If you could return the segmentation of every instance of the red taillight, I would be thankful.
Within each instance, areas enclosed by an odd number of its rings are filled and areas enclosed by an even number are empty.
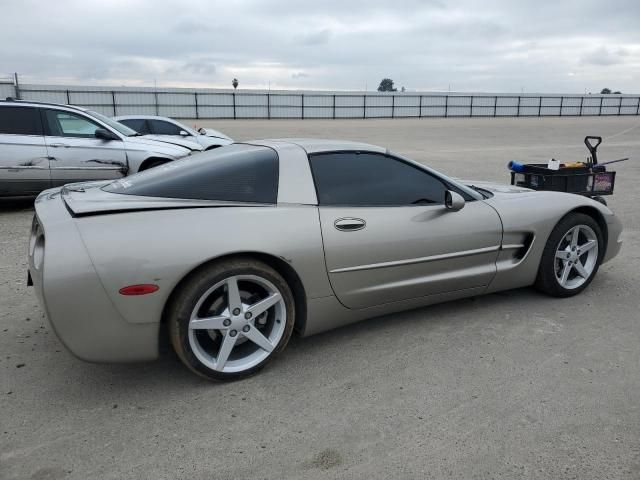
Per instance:
[[[154,284],[140,284],[136,285],[132,285],[121,288],[119,291],[120,295],[131,296],[143,295],[155,292],[159,289],[159,286]]]

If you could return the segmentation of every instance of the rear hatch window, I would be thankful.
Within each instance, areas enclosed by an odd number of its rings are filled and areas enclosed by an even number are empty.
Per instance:
[[[275,204],[277,200],[279,165],[277,153],[272,149],[267,147],[241,144],[233,144],[162,165],[140,173],[115,181],[103,187],[105,191],[118,194],[154,197],[227,201]]]

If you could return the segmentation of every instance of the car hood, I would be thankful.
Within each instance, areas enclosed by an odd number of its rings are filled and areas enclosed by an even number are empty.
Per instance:
[[[145,135],[141,137],[133,137],[136,138],[142,138],[162,142],[187,148],[192,151],[202,151],[203,147],[199,143],[176,136],[158,135]]]
[[[111,180],[103,181],[72,183],[56,189],[51,189],[42,193],[48,195],[59,192],[68,209],[76,216],[82,216],[121,212],[135,211],[189,208],[247,206],[248,203],[221,201],[190,199],[147,197],[109,192],[101,188],[112,182]]]
[[[192,150],[186,147],[170,143],[170,142],[156,140],[152,138],[148,138],[145,136],[131,136],[124,139],[127,149],[144,150],[169,155],[173,157],[178,158],[188,155]]]
[[[457,180],[461,183],[467,186],[474,186],[488,191],[494,194],[523,194],[535,192],[534,190],[522,187],[512,185],[495,183],[491,182],[482,181],[462,180]]]
[[[199,131],[204,133],[205,136],[212,137],[233,141],[230,137],[223,133],[213,129],[207,128],[200,128]]]

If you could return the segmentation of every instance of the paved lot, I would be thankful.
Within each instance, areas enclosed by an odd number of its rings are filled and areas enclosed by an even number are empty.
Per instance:
[[[640,209],[640,118],[487,119],[331,121],[256,121],[202,122],[240,139],[291,136],[326,137],[363,140],[384,145],[455,176],[507,181],[507,160],[582,159],[586,151],[581,142],[585,134],[603,134],[602,160],[631,155],[636,159],[620,165],[616,196],[609,202],[627,227],[622,255],[602,268],[591,287],[577,298],[554,300],[527,289],[456,302],[381,318],[306,339],[294,339],[281,359],[254,378],[231,384],[208,384],[185,371],[171,352],[155,363],[130,365],[91,365],[72,358],[55,338],[26,283],[25,249],[32,212],[28,201],[0,203],[0,479],[85,479],[398,478],[640,478]]]

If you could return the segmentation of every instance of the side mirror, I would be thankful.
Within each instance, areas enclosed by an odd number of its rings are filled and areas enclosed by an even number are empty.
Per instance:
[[[446,208],[452,211],[458,211],[462,209],[465,205],[465,199],[458,193],[453,191],[447,190],[445,193],[445,201],[444,203]]]
[[[202,127],[198,129],[198,133],[200,133],[202,135],[206,135],[206,129]]]
[[[183,130],[180,130],[179,135],[183,137],[185,137],[189,136],[189,133]]]
[[[95,130],[94,134],[96,138],[107,141],[112,140],[119,140],[119,137],[110,131],[106,129],[102,128],[99,128]]]

